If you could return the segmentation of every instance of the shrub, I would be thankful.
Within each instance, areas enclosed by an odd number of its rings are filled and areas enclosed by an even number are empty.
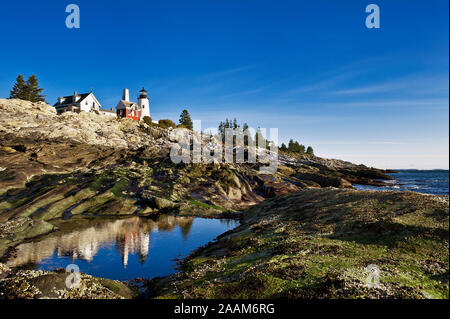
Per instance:
[[[152,126],[153,123],[151,117],[147,116],[144,116],[143,119],[144,123],[150,126]]]
[[[172,120],[168,119],[160,119],[158,123],[161,128],[170,128],[168,127],[176,128],[176,125]]]

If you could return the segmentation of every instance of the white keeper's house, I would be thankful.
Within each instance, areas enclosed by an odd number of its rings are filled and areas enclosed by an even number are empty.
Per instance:
[[[116,117],[116,112],[111,108],[110,110],[102,109],[101,105],[97,99],[92,92],[82,94],[78,94],[77,92],[70,96],[59,97],[57,102],[54,106],[57,112],[57,114],[61,114],[67,111],[78,112],[92,112],[92,113]]]

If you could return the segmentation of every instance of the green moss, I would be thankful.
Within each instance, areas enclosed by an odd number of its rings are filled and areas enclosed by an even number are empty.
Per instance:
[[[193,298],[271,298],[275,297],[296,298],[449,298],[448,272],[448,205],[427,196],[407,193],[383,193],[328,190],[306,190],[264,202],[244,213],[244,224],[220,238],[215,242],[200,249],[185,260],[179,281],[165,284],[166,289],[160,289],[160,297],[177,298],[187,294]],[[370,264],[376,264],[380,270],[380,288],[369,288],[366,284],[368,274],[365,269]]]
[[[28,193],[23,196],[19,197],[11,202],[11,204],[12,208],[16,208],[26,204],[30,202],[36,198],[50,191],[56,187],[55,185],[51,185],[42,188],[35,192],[31,194],[28,194]]]
[[[2,201],[1,203],[0,201],[0,214],[4,211],[11,208],[12,207],[11,203],[10,203],[6,201]]]
[[[210,205],[206,203],[194,200],[189,200],[189,202],[190,204],[206,208],[210,208],[219,210],[223,211],[227,211],[228,210],[221,207],[214,205]]]
[[[72,215],[75,215],[87,212],[113,199],[113,194],[109,192],[96,196],[94,196],[83,202],[78,205],[71,210]]]
[[[94,191],[88,188],[86,188],[77,192],[73,195],[62,199],[58,201],[51,204],[50,206],[46,207],[44,211],[33,214],[33,219],[40,220],[49,220],[62,217],[62,214],[71,207],[82,201],[95,195]]]
[[[106,174],[102,174],[96,178],[89,186],[90,189],[95,191],[99,191],[104,188],[106,187],[113,182],[113,180],[111,176]]]
[[[118,281],[104,278],[96,278],[100,284],[107,288],[113,292],[125,298],[131,299],[137,295],[135,291],[134,293],[129,287],[122,283]]]
[[[129,180],[125,178],[121,178],[120,180],[116,182],[112,188],[111,187],[110,192],[114,194],[114,196],[118,197],[122,197],[123,196],[122,192],[127,189],[127,188],[129,184]]]

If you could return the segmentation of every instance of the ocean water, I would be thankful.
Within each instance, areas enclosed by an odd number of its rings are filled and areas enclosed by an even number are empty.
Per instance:
[[[443,195],[449,195],[449,170],[398,170],[398,173],[393,173],[388,175],[396,178],[396,180],[385,180],[388,186],[379,187],[363,185],[354,185],[355,188],[361,190],[369,189],[374,190],[407,190],[426,194]]]

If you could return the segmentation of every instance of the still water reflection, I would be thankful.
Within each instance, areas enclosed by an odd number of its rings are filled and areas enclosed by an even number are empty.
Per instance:
[[[60,232],[39,241],[18,245],[16,252],[6,263],[10,266],[18,266],[31,263],[37,264],[37,268],[47,270],[64,267],[71,263],[75,263],[80,267],[80,271],[96,276],[122,280],[140,277],[148,278],[167,275],[175,272],[176,258],[181,258],[186,256],[193,250],[205,244],[224,232],[237,226],[238,221],[184,217],[164,216],[157,220],[153,220],[136,217],[111,221],[95,221],[76,230]]]

